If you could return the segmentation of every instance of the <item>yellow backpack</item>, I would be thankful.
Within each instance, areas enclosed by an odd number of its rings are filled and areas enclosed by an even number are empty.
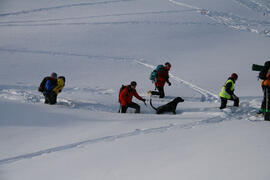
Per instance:
[[[65,85],[65,77],[61,76],[59,78],[58,76],[57,83],[57,84],[53,90],[57,95],[60,93]]]

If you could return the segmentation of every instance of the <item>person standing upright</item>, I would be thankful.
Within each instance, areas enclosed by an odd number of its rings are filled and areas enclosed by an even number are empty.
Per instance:
[[[258,114],[264,114],[269,111],[270,107],[270,76],[269,78],[270,70],[270,61],[266,61],[262,69],[259,74],[259,78],[262,80],[262,84],[261,84],[263,92],[263,100],[261,105],[261,109],[259,110]]]

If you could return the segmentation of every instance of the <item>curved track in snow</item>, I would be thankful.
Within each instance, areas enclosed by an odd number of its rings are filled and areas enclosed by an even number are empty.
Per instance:
[[[254,20],[243,18],[239,16],[235,15],[231,13],[214,11],[201,8],[184,3],[174,0],[169,0],[170,2],[179,6],[180,6],[195,10],[202,15],[209,17],[209,18],[218,23],[235,30],[256,33],[261,35],[265,35],[266,37],[270,37],[270,21],[266,21]],[[255,5],[250,5],[246,5],[256,10]],[[244,2],[241,0],[237,1],[240,2]]]

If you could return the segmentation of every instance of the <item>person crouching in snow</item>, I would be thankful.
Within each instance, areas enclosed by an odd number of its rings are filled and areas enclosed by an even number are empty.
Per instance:
[[[119,95],[119,102],[121,106],[120,114],[121,113],[126,113],[127,109],[129,108],[133,108],[135,109],[135,113],[140,113],[140,106],[132,101],[133,96],[134,96],[138,99],[144,102],[145,104],[145,99],[144,99],[140,96],[138,94],[136,90],[137,83],[134,81],[133,81],[129,84],[131,85],[127,85],[122,88],[121,89]]]
[[[222,88],[219,94],[219,95],[221,99],[221,104],[220,109],[222,109],[226,108],[227,102],[227,100],[231,100],[234,101],[234,106],[238,107],[239,105],[239,99],[234,93],[235,87],[235,83],[238,78],[238,75],[235,73],[233,73],[228,79],[225,84]]]
[[[51,72],[51,76],[47,77],[44,78],[41,83],[39,89],[40,92],[42,92],[45,98],[45,104],[53,104],[51,98],[52,93],[54,88],[56,87],[57,83],[57,75],[54,71],[52,74]]]

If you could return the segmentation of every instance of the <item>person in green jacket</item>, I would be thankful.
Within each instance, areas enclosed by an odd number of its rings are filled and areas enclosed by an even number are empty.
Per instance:
[[[222,109],[226,108],[227,102],[229,100],[234,101],[234,106],[238,107],[239,105],[239,98],[234,94],[235,86],[235,82],[237,81],[238,77],[239,76],[235,73],[233,73],[228,79],[225,84],[222,88],[219,94],[219,95],[221,99],[221,104],[220,109]]]

